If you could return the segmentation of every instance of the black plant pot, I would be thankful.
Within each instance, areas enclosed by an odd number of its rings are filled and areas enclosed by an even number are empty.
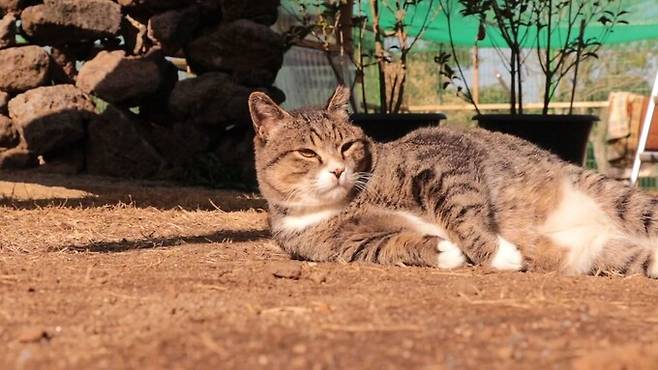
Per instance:
[[[446,116],[440,113],[407,113],[385,114],[374,113],[374,114],[356,113],[351,115],[352,122],[363,129],[366,134],[377,141],[382,142],[392,141],[402,137],[412,131],[421,127],[434,126],[438,126],[441,120],[445,120]]]
[[[580,166],[584,163],[589,135],[593,124],[600,119],[594,115],[531,115],[488,114],[486,115],[478,115],[474,117],[480,127],[491,131],[495,131],[513,135],[531,142],[555,154],[564,160]]]

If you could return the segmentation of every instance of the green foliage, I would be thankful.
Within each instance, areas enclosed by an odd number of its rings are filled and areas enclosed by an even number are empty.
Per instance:
[[[572,76],[571,103],[574,101],[580,65],[589,59],[596,59],[603,42],[616,25],[629,23],[623,18],[628,12],[622,9],[621,0],[467,0],[456,0],[461,7],[460,13],[463,17],[476,19],[479,23],[477,40],[484,40],[489,29],[494,29],[500,36],[506,45],[496,46],[504,57],[501,59],[510,75],[510,88],[509,92],[510,114],[523,113],[523,74],[526,69],[524,64],[528,53],[525,49],[535,48],[544,78],[544,103],[543,114],[547,113],[549,103],[555,95],[563,79]],[[453,70],[446,62],[447,56],[440,54],[437,58],[443,66],[443,73],[447,79],[444,88],[458,80],[465,81],[459,59],[455,59],[457,71]],[[441,4],[450,31],[455,8],[452,0],[442,0]],[[598,35],[586,35],[587,26],[599,22],[603,31]],[[470,98],[470,89],[466,85],[466,98],[472,102]],[[450,33],[451,43],[454,50],[453,34]]]
[[[480,89],[480,103],[486,104],[489,103],[498,103],[505,102],[508,97],[509,91],[499,84],[494,84],[496,85],[491,85]]]
[[[407,57],[413,48],[419,44],[420,36],[412,38],[408,35],[408,28],[413,25],[418,35],[422,34],[429,24],[431,14],[415,14],[419,4],[433,4],[435,0],[356,0],[357,9],[351,18],[346,18],[344,6],[353,2],[345,0],[289,0],[296,9],[292,12],[297,15],[299,25],[292,26],[285,36],[289,46],[309,39],[318,43],[327,54],[338,83],[352,86],[353,96],[357,96],[365,107],[375,107],[378,112],[399,112],[405,95]],[[356,75],[355,81],[347,81],[341,70],[332,63],[331,53],[344,52],[343,28],[347,26],[351,27],[353,52],[351,59]],[[392,22],[379,22],[384,15],[392,18]],[[378,90],[373,93],[369,86],[374,82]],[[354,91],[356,86],[362,89],[358,92]],[[353,99],[353,108],[358,108]]]
[[[109,105],[109,103],[97,97],[92,95],[91,99],[94,104],[96,108],[96,113],[101,114],[106,110]]]
[[[601,52],[598,60],[588,61],[582,64],[578,82],[579,88],[576,92],[576,99],[582,101],[606,101],[610,92],[615,91],[625,91],[648,95],[651,89],[649,74],[655,68],[655,64],[658,60],[658,41],[645,41],[609,48]],[[570,82],[560,85],[556,93],[557,100],[569,99],[572,86]]]

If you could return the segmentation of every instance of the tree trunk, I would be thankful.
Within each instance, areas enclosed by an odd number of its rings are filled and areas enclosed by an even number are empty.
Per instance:
[[[380,113],[386,113],[387,109],[387,104],[386,81],[385,82],[386,75],[385,70],[386,64],[382,36],[379,27],[379,0],[370,0],[371,10],[373,18],[373,31],[375,38],[375,56],[377,60],[379,82],[380,104]]]

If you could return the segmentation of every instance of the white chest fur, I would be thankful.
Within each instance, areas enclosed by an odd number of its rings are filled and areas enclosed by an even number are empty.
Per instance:
[[[314,226],[335,216],[341,211],[341,208],[327,208],[319,210],[295,215],[288,215],[283,217],[273,224],[274,230],[276,232],[298,232],[310,227]]]

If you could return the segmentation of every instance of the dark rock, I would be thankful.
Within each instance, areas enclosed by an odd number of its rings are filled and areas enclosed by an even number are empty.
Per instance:
[[[222,133],[215,141],[213,152],[224,167],[233,171],[232,176],[238,179],[246,185],[256,185],[256,180],[255,163],[253,141],[254,134],[252,128],[248,125],[234,127]]]
[[[137,101],[157,91],[162,81],[158,65],[151,58],[126,56],[124,51],[116,51],[110,52],[102,51],[93,59],[83,65],[78,75],[76,85],[85,92],[96,95],[106,101],[114,103],[131,102]]]
[[[28,149],[37,154],[42,154],[63,148],[82,139],[84,135],[84,126],[95,114],[95,106],[88,95],[72,85],[57,85],[46,87],[41,87],[16,96],[9,103],[9,110],[10,116],[24,139]]]
[[[199,8],[195,6],[191,6],[180,10],[172,10],[152,16],[148,23],[148,36],[153,42],[161,47],[167,54],[172,55],[183,47],[192,37],[194,33],[199,26],[200,20]]]
[[[78,42],[70,44],[56,46],[56,48],[66,53],[67,57],[79,61],[84,61],[92,59],[100,50],[98,46],[99,45],[95,45],[95,41],[86,41],[82,42]]]
[[[199,154],[207,151],[210,141],[209,136],[192,125],[181,122],[176,122],[170,127],[165,127],[158,125],[151,124],[146,126],[144,132],[146,138],[151,144],[165,159],[171,167],[178,169],[184,168],[194,161]]]
[[[51,47],[52,71],[52,78],[55,83],[60,84],[74,84],[78,73],[76,66],[76,59],[72,51],[65,47]]]
[[[129,8],[146,8],[150,9],[154,11],[160,11],[173,9],[183,7],[190,4],[190,3],[194,3],[194,0],[116,0],[120,5]]]
[[[201,16],[200,19],[202,25],[207,26],[214,26],[218,24],[222,19],[221,8],[221,2],[224,0],[197,0],[197,6],[199,7]]]
[[[230,22],[242,19],[246,19],[266,25],[271,25],[276,22],[278,14],[278,7],[280,4],[280,0],[222,0],[221,5],[223,21]]]
[[[197,6],[200,10],[200,16],[201,24],[206,25],[215,25],[221,21],[221,4],[222,0],[133,0],[115,0],[123,6],[123,12],[133,19],[145,24],[147,23],[149,19],[155,15],[168,11],[182,9],[191,6]]]
[[[2,115],[0,115],[0,148],[12,148],[18,145],[20,140],[20,137],[18,132],[14,126],[10,118]]]
[[[12,13],[7,13],[0,21],[0,49],[14,46],[16,42],[16,23],[17,17]]]
[[[0,151],[0,169],[23,169],[36,167],[38,164],[37,156],[32,152],[26,149],[17,147],[8,150]]]
[[[10,95],[6,92],[0,91],[0,114],[7,115],[8,113],[8,103],[10,99]]]
[[[41,48],[37,46],[24,46],[0,50],[0,90],[11,93],[19,93],[43,85],[48,81],[50,73],[50,59],[48,54]]]
[[[46,154],[43,158],[45,163],[41,164],[38,169],[42,172],[69,175],[79,174],[84,169],[85,163],[85,147],[81,141],[81,143],[53,152]]]
[[[247,102],[249,94],[254,90],[235,83],[228,74],[218,72],[212,72],[190,79],[179,81],[172,92],[169,101],[169,108],[174,115],[176,119],[202,126],[211,126],[217,128],[221,128],[231,125],[248,123],[250,119]]]
[[[161,84],[156,92],[142,100],[140,107],[140,117],[146,122],[151,122],[166,126],[170,126],[173,122],[171,113],[168,102],[171,93],[178,81],[178,68],[170,62],[163,58],[156,59],[157,55],[154,55],[150,60],[158,60],[157,64],[160,72],[161,80]]]
[[[231,23],[223,23],[189,43],[185,50],[189,65],[197,73],[204,73],[210,71],[223,71],[231,74],[237,82],[250,86],[268,86],[272,84],[282,64],[285,47],[283,37],[264,25],[247,20],[239,20]]]
[[[165,161],[153,147],[145,140],[140,132],[139,124],[130,113],[111,106],[109,106],[103,114],[89,124],[88,131],[88,138],[86,148],[86,165],[88,173],[119,177],[138,178],[148,178],[155,177],[165,167]]]
[[[58,45],[115,36],[119,33],[122,17],[121,8],[118,4],[108,0],[47,0],[44,4],[26,8],[21,15],[22,27],[28,35],[40,41]]]
[[[127,15],[123,20],[121,26],[121,35],[125,41],[125,48],[135,55],[139,55],[145,53],[153,46],[153,42],[147,37],[147,28],[146,24]]]
[[[220,0],[116,0],[119,4],[123,6],[124,12],[140,22],[147,23],[149,18],[156,14],[175,9],[179,9],[205,1],[222,1]]]

